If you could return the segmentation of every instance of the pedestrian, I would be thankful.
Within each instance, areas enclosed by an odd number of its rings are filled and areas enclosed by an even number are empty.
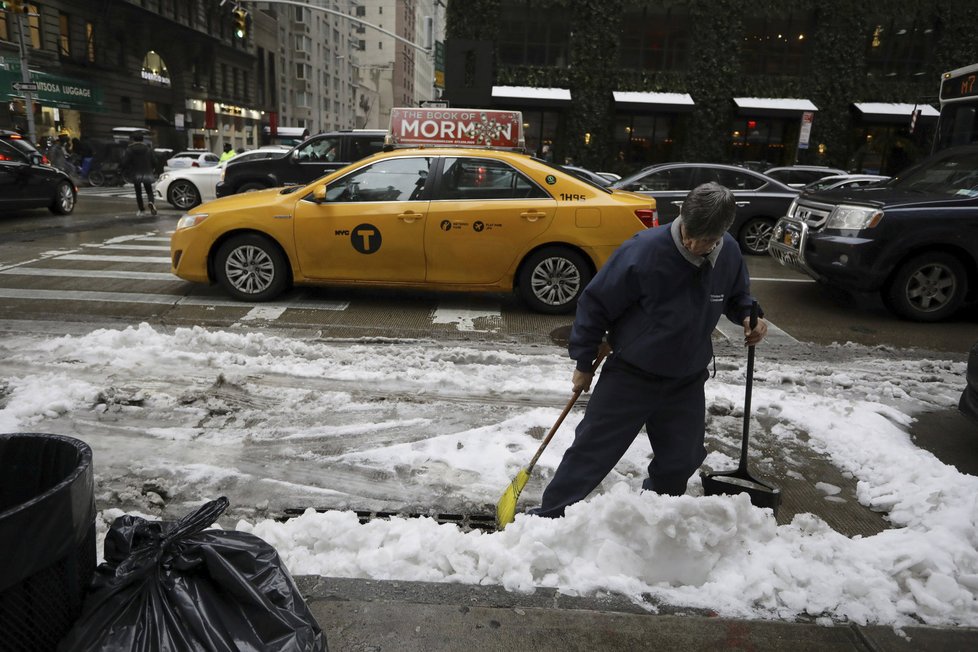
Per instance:
[[[220,162],[226,161],[234,157],[236,154],[231,144],[226,142],[223,147],[223,152],[220,158]]]
[[[569,342],[569,356],[577,362],[572,381],[574,391],[589,391],[593,377],[592,365],[602,345],[611,349],[577,432],[543,495],[541,507],[530,512],[545,517],[561,517],[566,507],[587,497],[611,471],[645,425],[654,455],[642,486],[659,494],[684,495],[688,479],[704,461],[705,400],[704,387],[713,353],[711,335],[722,315],[744,327],[746,345],[758,344],[768,332],[766,322],[759,318],[753,330],[749,326],[752,301],[748,273],[736,240],[727,231],[735,217],[736,201],[732,191],[714,182],[698,186],[685,197],[678,219],[669,224],[643,231],[621,245],[581,294]]]
[[[154,157],[153,152],[149,146],[143,142],[144,138],[142,133],[134,132],[131,137],[132,142],[128,146],[123,157],[121,168],[124,178],[131,180],[135,187],[138,211],[136,216],[143,216],[145,212],[143,196],[143,191],[145,191],[150,212],[154,216],[158,213],[154,201],[153,183],[155,179],[154,174]]]

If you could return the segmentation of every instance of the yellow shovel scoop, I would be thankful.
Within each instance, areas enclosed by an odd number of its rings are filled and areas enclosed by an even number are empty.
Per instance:
[[[502,530],[515,519],[517,501],[528,480],[535,465],[559,427],[580,396],[583,390],[577,390],[573,394],[560,415],[544,439],[528,465],[520,470],[503,493],[497,504],[496,517],[497,530]],[[595,373],[609,350],[606,346],[602,345],[592,368],[592,373]]]

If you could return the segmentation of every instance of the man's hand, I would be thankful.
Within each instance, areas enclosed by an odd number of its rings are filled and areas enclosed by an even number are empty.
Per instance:
[[[750,318],[748,317],[743,320],[743,322],[745,337],[745,346],[750,346],[758,344],[767,334],[768,327],[766,321],[762,318],[758,318],[756,326],[753,330],[750,327]]]
[[[574,392],[585,392],[589,391],[593,380],[594,372],[583,372],[575,369],[573,374],[572,383]],[[596,360],[602,360],[612,352],[610,345],[606,342],[602,342],[599,347]]]

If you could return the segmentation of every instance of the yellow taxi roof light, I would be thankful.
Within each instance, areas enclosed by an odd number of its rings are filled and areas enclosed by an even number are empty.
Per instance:
[[[522,112],[483,109],[441,108],[402,108],[392,108],[390,127],[387,138],[387,144],[396,147],[450,147],[483,148],[517,151],[525,151]]]

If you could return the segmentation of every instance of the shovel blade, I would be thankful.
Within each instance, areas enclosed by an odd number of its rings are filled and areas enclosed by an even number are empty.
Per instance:
[[[518,499],[529,478],[529,473],[525,468],[521,468],[517,475],[503,493],[497,504],[496,517],[496,526],[499,531],[503,530],[505,526],[514,521]]]
[[[781,500],[781,493],[780,489],[751,477],[749,474],[734,471],[725,473],[711,473],[701,472],[700,476],[705,495],[733,495],[747,492],[753,505],[758,507],[771,509],[776,517]]]

